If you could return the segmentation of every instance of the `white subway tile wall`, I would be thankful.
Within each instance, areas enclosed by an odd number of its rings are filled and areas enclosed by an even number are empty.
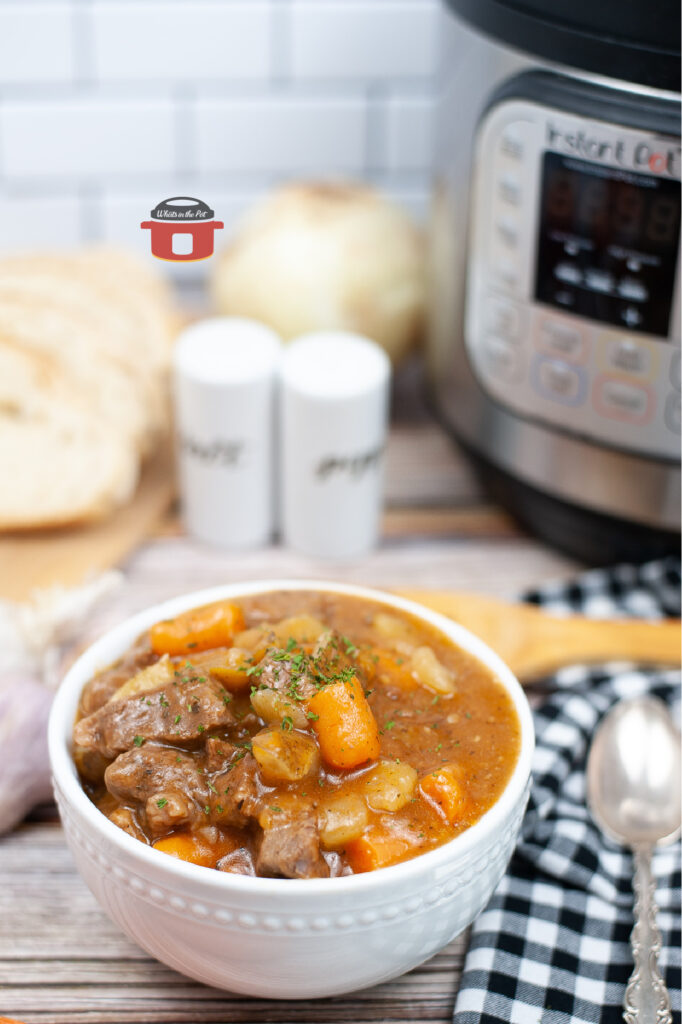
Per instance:
[[[39,0],[0,0],[0,252],[100,240],[123,243],[149,253],[149,234],[139,228],[157,201],[172,195],[195,195],[207,201],[226,226],[216,239],[224,243],[247,208],[276,182],[297,177],[360,178],[374,183],[420,218],[428,207],[440,0]],[[205,274],[206,263],[163,265],[178,278]]]

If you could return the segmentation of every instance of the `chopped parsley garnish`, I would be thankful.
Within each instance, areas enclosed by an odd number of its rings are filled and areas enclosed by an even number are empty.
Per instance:
[[[293,719],[288,715],[283,717],[281,724],[282,731],[292,731],[294,726]]]
[[[161,798],[156,801],[157,808],[161,809],[166,806],[168,802],[166,798]]]
[[[136,747],[140,747],[144,744],[145,740],[144,736],[136,735],[133,742]]]

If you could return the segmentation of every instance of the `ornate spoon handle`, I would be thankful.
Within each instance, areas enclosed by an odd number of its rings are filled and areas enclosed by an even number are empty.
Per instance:
[[[661,947],[661,939],[656,922],[655,886],[651,868],[651,846],[643,845],[634,848],[635,862],[634,890],[635,894],[635,923],[631,935],[631,944],[634,961],[634,970],[629,980],[624,999],[624,1021],[628,1024],[673,1024],[669,995],[658,967],[658,957]]]

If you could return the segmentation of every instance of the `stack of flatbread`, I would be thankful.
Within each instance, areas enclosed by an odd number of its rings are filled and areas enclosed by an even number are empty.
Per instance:
[[[33,255],[0,260],[0,529],[11,530],[84,523],[103,517],[128,500],[134,492],[144,458],[151,456],[169,429],[168,370],[177,323],[167,285],[134,256],[124,252],[95,248],[68,255]]]

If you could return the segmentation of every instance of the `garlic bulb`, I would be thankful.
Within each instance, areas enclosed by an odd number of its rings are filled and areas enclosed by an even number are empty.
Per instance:
[[[30,677],[17,673],[9,673],[0,680],[0,835],[12,829],[37,804],[50,800],[52,795],[47,746],[47,723],[53,695],[48,689]]]
[[[382,346],[394,363],[400,360],[423,332],[426,302],[425,252],[422,236],[406,212],[370,188],[361,185],[312,182],[286,185],[267,197],[252,210],[231,243],[214,262],[213,299],[219,313],[252,318],[270,325],[285,341],[315,330],[345,330],[365,335]]]
[[[53,694],[62,672],[66,652],[71,648],[86,617],[94,605],[120,585],[122,578],[119,573],[106,572],[78,587],[70,588],[55,586],[35,592],[29,601],[23,604],[0,600],[0,835],[7,832],[22,820],[31,808],[50,799],[52,794],[47,744],[47,725]]]

